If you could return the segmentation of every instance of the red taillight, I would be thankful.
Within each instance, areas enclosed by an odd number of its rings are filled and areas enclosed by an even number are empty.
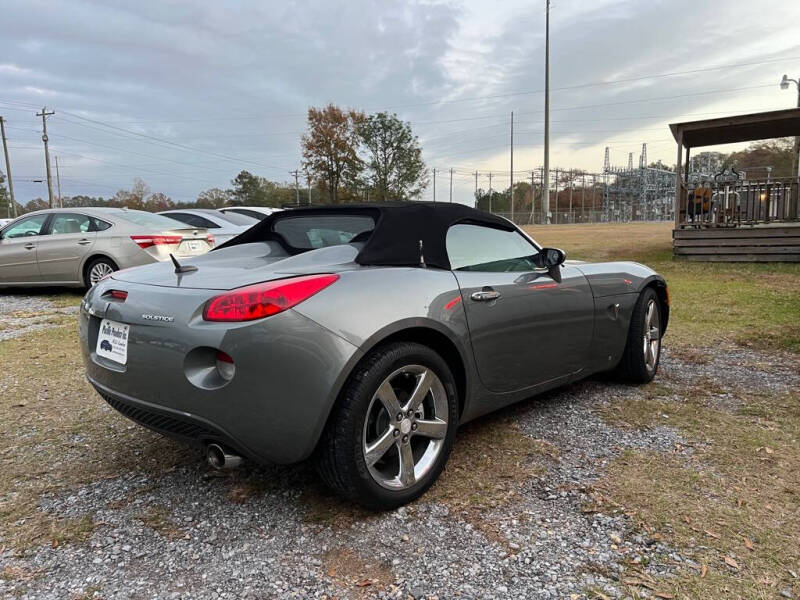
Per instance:
[[[207,236],[207,242],[212,248],[215,244],[215,239],[213,235],[209,233]]]
[[[183,238],[179,235],[133,235],[135,236],[130,236],[132,240],[143,249],[145,249],[153,246],[166,245],[176,245],[180,244]]]
[[[298,277],[262,283],[238,289],[211,299],[207,303],[204,310],[203,318],[208,321],[247,321],[267,317],[284,311],[302,302],[338,280],[339,276],[334,274],[323,274]]]
[[[110,292],[110,296],[115,299],[123,301],[126,300],[127,296],[128,296],[128,292],[123,290],[111,290]]]

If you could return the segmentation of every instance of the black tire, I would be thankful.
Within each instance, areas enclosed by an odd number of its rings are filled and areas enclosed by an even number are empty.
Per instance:
[[[378,510],[392,509],[420,497],[436,480],[444,467],[454,443],[458,418],[458,403],[454,379],[446,362],[433,350],[421,344],[408,342],[395,342],[376,348],[362,360],[348,380],[328,421],[315,455],[316,467],[324,482],[338,494],[369,509]],[[437,454],[425,473],[405,489],[388,489],[379,483],[370,471],[365,456],[366,434],[378,387],[393,374],[409,365],[420,366],[430,370],[437,376],[443,386],[447,418],[446,430]],[[409,444],[425,444],[427,437],[411,434]],[[396,451],[399,460],[401,447],[389,446],[387,456]],[[434,395],[429,395],[424,402],[431,402]],[[390,431],[396,425],[392,422],[388,426]],[[383,411],[383,403],[376,410]],[[399,394],[397,398],[403,404]]]
[[[615,374],[619,379],[633,383],[648,383],[654,378],[658,370],[660,359],[662,330],[660,317],[661,313],[661,306],[657,294],[653,288],[648,287],[640,295],[633,310],[625,348],[621,359],[615,370]],[[652,353],[655,360],[648,361],[648,357],[644,339],[647,328],[646,323],[651,302],[655,312],[653,319],[658,330],[657,350]]]
[[[110,268],[110,272],[118,271],[118,266],[111,259],[104,257],[99,257],[89,262],[84,269],[84,277],[83,279],[85,288],[90,289],[94,284],[91,280],[93,271],[96,269],[105,267],[106,269]]]

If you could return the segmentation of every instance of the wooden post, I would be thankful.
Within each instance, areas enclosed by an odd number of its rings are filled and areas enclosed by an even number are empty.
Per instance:
[[[682,201],[682,176],[681,176],[683,157],[682,129],[678,129],[676,171],[676,180],[675,205],[675,229],[679,229],[681,224],[680,209]]]

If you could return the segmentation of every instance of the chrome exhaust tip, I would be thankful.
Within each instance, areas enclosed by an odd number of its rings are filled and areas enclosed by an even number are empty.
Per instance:
[[[213,468],[220,470],[227,470],[236,468],[240,466],[242,462],[242,457],[238,455],[229,452],[219,444],[212,443],[207,446],[207,463]]]

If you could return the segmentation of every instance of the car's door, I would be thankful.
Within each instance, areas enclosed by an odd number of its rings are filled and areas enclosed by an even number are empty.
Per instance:
[[[41,233],[49,217],[48,213],[39,213],[19,220],[4,229],[0,238],[0,284],[21,283],[33,283],[41,280],[37,263],[37,249],[42,237]]]
[[[527,388],[576,372],[585,363],[592,337],[594,304],[589,282],[577,268],[566,266],[561,267],[562,280],[558,282],[551,278],[546,269],[536,269],[532,257],[539,251],[528,239],[517,231],[508,231],[474,224],[457,224],[450,227],[446,242],[451,266],[461,289],[478,373],[485,386],[493,392],[508,392]]]
[[[92,224],[92,218],[87,215],[78,213],[54,213],[42,237],[37,250],[37,259],[42,282],[67,283],[80,283],[82,278],[80,271],[83,259],[90,251],[96,240],[97,233]]]

